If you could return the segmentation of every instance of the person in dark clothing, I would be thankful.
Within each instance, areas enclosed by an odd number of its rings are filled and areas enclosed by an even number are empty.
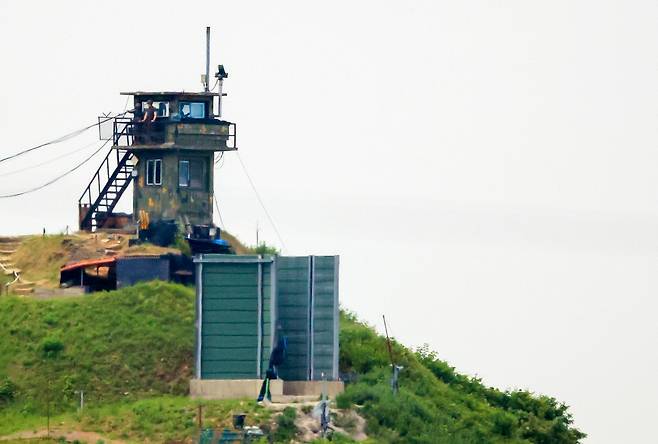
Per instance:
[[[135,108],[127,112],[133,114],[133,118],[132,121],[134,122],[138,122],[144,119],[144,113],[143,111],[141,102],[139,102],[135,104]]]
[[[132,122],[132,126],[133,144],[141,144],[141,122],[144,117],[144,113],[142,107],[141,102],[135,103],[135,108],[127,112],[133,114]]]
[[[144,113],[143,118],[141,122],[144,126],[144,130],[146,134],[146,143],[151,143],[153,139],[153,135],[152,135],[154,123],[157,119],[157,114],[158,110],[153,106],[153,100],[149,99],[147,102],[147,107]]]
[[[272,399],[270,389],[270,380],[278,379],[278,372],[277,368],[282,365],[285,360],[287,349],[287,336],[280,336],[277,344],[272,351],[270,356],[268,368],[266,372],[265,380],[264,380],[257,400],[260,402],[266,398],[271,402]]]

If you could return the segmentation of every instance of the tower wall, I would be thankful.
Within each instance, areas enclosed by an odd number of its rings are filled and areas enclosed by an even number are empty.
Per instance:
[[[213,208],[213,152],[190,150],[152,150],[134,151],[138,160],[136,168],[138,175],[135,179],[133,197],[133,213],[136,220],[140,217],[140,210],[146,211],[151,222],[162,220],[175,220],[182,223],[201,224],[212,224]],[[179,179],[180,160],[197,161],[204,165],[202,173],[201,186],[180,186]],[[147,175],[148,160],[161,160],[160,184],[150,184]]]

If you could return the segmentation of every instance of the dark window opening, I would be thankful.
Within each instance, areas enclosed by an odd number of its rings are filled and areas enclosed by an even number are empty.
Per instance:
[[[192,159],[188,160],[179,160],[179,187],[187,187],[191,189],[206,189],[206,162],[202,159]]]
[[[162,185],[162,159],[152,159],[147,161],[146,168],[146,185]]]
[[[169,117],[169,102],[165,101],[154,101],[153,106],[156,110],[157,117]],[[144,113],[148,107],[147,101],[142,101],[142,109]]]

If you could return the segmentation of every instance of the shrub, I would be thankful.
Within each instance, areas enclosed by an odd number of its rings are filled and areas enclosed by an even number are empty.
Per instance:
[[[276,419],[277,427],[273,436],[275,442],[288,442],[294,439],[298,432],[295,422],[296,416],[296,409],[292,407],[286,407],[281,414]]]
[[[7,403],[15,399],[17,389],[16,385],[6,376],[0,383],[0,403]]]
[[[262,242],[256,246],[252,246],[248,247],[249,254],[272,255],[277,255],[280,253],[278,249],[272,245],[268,245],[264,242]]]
[[[53,337],[46,337],[41,343],[40,347],[42,352],[45,357],[49,358],[53,358],[60,354],[64,349],[64,345],[62,341],[57,338]]]

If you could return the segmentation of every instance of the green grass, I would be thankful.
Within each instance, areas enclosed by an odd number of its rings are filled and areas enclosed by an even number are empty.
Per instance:
[[[183,395],[187,393],[191,371],[194,336],[193,290],[179,285],[153,282],[118,291],[58,300],[33,300],[28,298],[4,297],[0,300],[0,382],[6,376],[16,387],[14,401],[20,403],[24,411],[31,413],[43,413],[49,397],[54,410],[65,410],[75,405],[78,390],[84,390],[88,402],[96,404],[121,400],[133,400],[148,396],[163,394]]]
[[[82,413],[72,412],[56,415],[51,418],[51,427],[59,429],[76,429],[96,432],[109,438],[125,440],[138,443],[149,441],[156,442],[181,441],[198,435],[199,431],[197,419],[198,405],[202,406],[202,428],[224,429],[232,427],[232,415],[239,413],[247,413],[246,424],[267,428],[271,427],[272,412],[250,400],[196,401],[186,397],[162,396],[135,401],[115,402],[89,406]],[[0,411],[0,435],[27,430],[42,430],[46,428],[46,420],[45,416],[22,413],[14,407]]]
[[[168,283],[151,282],[117,291],[57,300],[37,300],[9,296],[0,298],[0,435],[45,427],[45,412],[49,403],[54,423],[62,423],[134,442],[179,440],[196,434],[196,402],[187,398],[189,380],[192,376],[194,333],[194,289]],[[343,314],[341,322],[341,371],[354,375],[355,380],[338,399],[339,407],[358,411],[367,421],[367,433],[375,443],[576,443],[585,435],[573,427],[568,408],[550,397],[534,395],[524,391],[504,392],[484,386],[480,380],[461,375],[426,348],[414,352],[394,342],[395,356],[404,367],[400,379],[400,393],[394,398],[389,387],[390,367],[385,340],[353,316]],[[278,422],[285,441],[293,428],[290,415],[275,418],[251,401],[206,402],[206,425],[220,428],[230,424],[232,412],[248,412],[248,420],[276,432]],[[75,413],[80,389],[85,391],[86,410],[82,417]],[[350,442],[348,438],[336,436],[333,442]]]
[[[69,260],[71,252],[82,247],[83,241],[75,236],[55,235],[48,235],[46,236],[30,236],[23,239],[18,247],[16,252],[12,255],[12,260],[16,266],[22,270],[22,277],[27,280],[35,282],[39,282],[43,285],[49,284],[52,286],[59,282],[59,277],[60,267]]]
[[[340,408],[357,408],[367,421],[368,434],[380,442],[403,443],[495,443],[499,442],[520,443],[575,443],[586,436],[572,426],[572,419],[566,406],[549,397],[537,396],[525,391],[504,392],[484,386],[480,380],[459,374],[426,348],[414,352],[396,343],[393,344],[395,360],[404,366],[400,376],[400,392],[394,397],[390,388],[391,370],[385,340],[367,326],[357,321],[353,315],[344,314],[341,321],[341,344],[340,357],[341,371],[357,375],[357,382],[347,386],[346,391],[337,399]]]

